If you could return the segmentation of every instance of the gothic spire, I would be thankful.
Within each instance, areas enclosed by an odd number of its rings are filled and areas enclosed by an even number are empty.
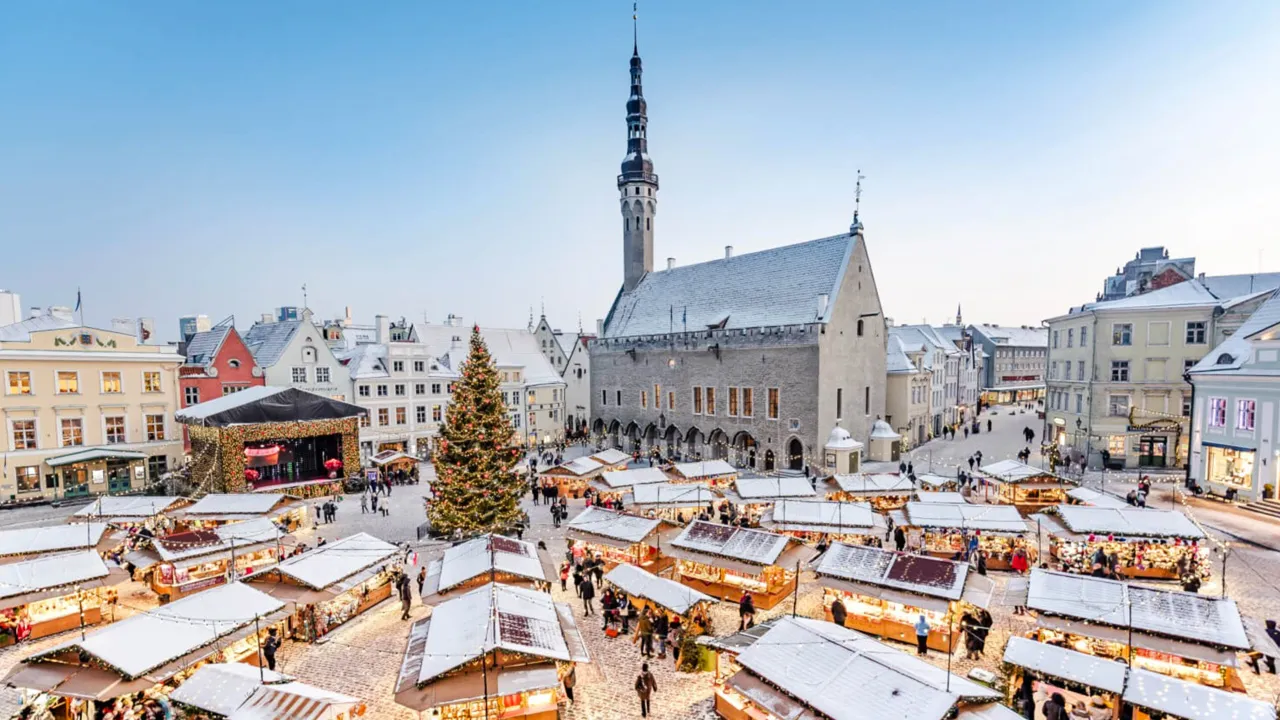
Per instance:
[[[630,60],[630,94],[626,105],[627,115],[626,119],[628,132],[627,154],[621,166],[621,173],[618,179],[619,188],[630,182],[645,182],[657,187],[657,177],[653,172],[653,164],[647,153],[647,107],[642,88],[642,61],[638,51],[638,32],[636,7],[633,2],[633,55]]]

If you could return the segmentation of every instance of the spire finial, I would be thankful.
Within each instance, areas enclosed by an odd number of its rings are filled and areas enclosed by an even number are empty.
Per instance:
[[[850,228],[851,233],[857,233],[861,228],[861,224],[859,218],[861,191],[861,182],[865,177],[859,168],[856,172],[855,199],[855,211],[853,217],[853,221]]]
[[[633,1],[633,55],[638,57],[638,3]]]

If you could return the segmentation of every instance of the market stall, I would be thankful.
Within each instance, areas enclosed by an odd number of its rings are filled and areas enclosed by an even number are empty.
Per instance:
[[[164,601],[175,600],[240,578],[277,562],[287,542],[292,545],[292,538],[282,533],[269,519],[256,519],[208,530],[178,532],[146,541],[138,548],[124,554],[123,561],[134,568],[135,577],[147,579],[152,589]],[[234,574],[230,569],[234,557]]]
[[[1039,695],[1047,696],[1060,692],[1066,701],[1068,710],[1076,706],[1088,708],[1091,703],[1099,702],[1109,718],[1118,718],[1120,699],[1125,689],[1127,668],[1115,661],[1040,642],[1015,635],[1010,637],[1002,661],[1010,667],[1007,685],[1007,699],[1012,702],[1014,695],[1022,690],[1024,684],[1039,683]],[[1042,711],[1037,707],[1035,720],[1045,720]]]
[[[968,500],[962,493],[956,492],[940,492],[917,492],[915,496],[916,501],[924,503],[959,504],[968,504]]]
[[[730,487],[738,477],[739,471],[725,460],[708,460],[702,461],[674,464],[668,469],[672,482],[681,483],[704,483],[709,487],[717,489]]]
[[[397,450],[384,450],[370,457],[371,463],[385,478],[390,472],[401,471],[409,474],[420,463],[418,458]]]
[[[77,511],[67,519],[71,523],[108,523],[119,529],[147,528],[155,531],[165,527],[166,516],[191,504],[189,499],[177,497],[151,496],[102,496]]]
[[[11,670],[2,682],[21,691],[24,705],[36,715],[47,710],[59,720],[96,718],[105,708],[129,708],[144,697],[167,695],[199,666],[208,662],[259,662],[259,644],[271,628],[278,628],[289,613],[281,602],[238,582],[177,601],[149,612],[136,614],[33,654]]]
[[[447,550],[441,558],[430,562],[427,567],[427,576],[421,592],[424,603],[433,603],[459,595],[491,582],[524,587],[540,591],[549,591],[552,582],[558,578],[558,573],[548,552],[537,548],[534,543],[494,534],[477,537],[457,544]]]
[[[952,475],[951,477],[929,473],[915,475],[916,484],[919,489],[926,492],[937,492],[954,491],[958,490],[958,479]]]
[[[794,591],[799,567],[817,554],[814,550],[785,535],[694,520],[663,551],[676,559],[675,577],[682,584],[723,600],[736,601],[746,592],[751,594],[757,608],[770,609]]]
[[[559,495],[563,497],[576,498],[581,497],[588,487],[589,482],[603,472],[604,465],[587,457],[579,457],[549,468],[539,473],[539,483],[544,487],[558,487]]]
[[[115,533],[107,523],[88,523],[57,525],[6,530],[0,530],[0,565],[30,560],[47,554],[90,549],[100,553],[108,553],[123,542],[123,533]]]
[[[606,473],[626,470],[628,465],[633,460],[631,455],[615,448],[611,448],[593,454],[589,457],[603,466],[602,470]]]
[[[247,585],[274,598],[291,603],[293,612],[288,622],[290,637],[313,642],[390,597],[393,590],[392,581],[401,568],[396,563],[397,547],[365,533],[357,533],[286,559],[277,565],[257,572],[246,578]]]
[[[562,695],[561,680],[576,664],[590,659],[569,605],[554,603],[548,593],[490,583],[435,607],[431,615],[415,622],[410,629],[405,656],[395,686],[396,703],[439,720],[469,720],[523,718],[530,720],[556,720]]]
[[[670,479],[661,469],[653,467],[636,468],[636,469],[602,472],[589,481],[589,486],[596,494],[598,502],[604,500],[622,500],[625,494],[632,491],[636,486],[654,484],[669,483]]]
[[[1012,506],[910,502],[900,510],[889,513],[894,525],[906,529],[908,548],[918,548],[933,556],[950,559],[967,559],[969,547],[976,542],[977,548],[986,553],[987,568],[991,570],[1010,570],[1013,551],[1020,548],[1027,553],[1029,564],[1034,565],[1037,556],[1034,533],[1016,509]]]
[[[814,619],[785,617],[777,621],[767,632],[735,657],[742,669],[715,687],[715,710],[719,716],[728,720],[787,720],[822,717],[838,720],[943,720],[976,708],[988,708],[1001,697],[999,691],[947,672],[915,656],[891,648],[859,632]],[[805,662],[802,647],[822,648],[811,662]]]
[[[168,696],[170,701],[187,710],[188,717],[195,717],[194,713],[203,713],[215,718],[225,718],[229,720],[352,720],[365,714],[366,708],[360,699],[296,681],[282,674],[243,663],[210,663],[200,667]]]
[[[945,652],[953,650],[963,637],[958,626],[964,613],[974,608],[985,609],[991,602],[994,586],[992,581],[970,570],[970,565],[919,555],[911,555],[870,547],[835,543],[824,553],[815,569],[819,584],[824,587],[823,608],[828,620],[832,619],[831,607],[838,598],[848,611],[845,626],[868,634],[912,644],[916,642],[915,623],[922,614],[931,626],[928,647]]]
[[[1049,506],[1065,503],[1068,490],[1077,486],[1078,481],[1014,460],[1003,460],[980,467],[982,474],[994,481],[996,487],[995,502],[1016,507],[1021,513],[1031,513]]]
[[[278,493],[237,493],[233,494],[208,494],[192,505],[174,513],[174,518],[181,530],[202,530],[211,529],[224,525],[259,519],[268,519],[287,532],[292,532],[309,527],[311,522],[307,504],[298,498]]]
[[[1208,579],[1210,568],[1207,547],[1200,544],[1207,539],[1202,530],[1182,512],[1130,507],[1110,508],[1060,504],[1032,517],[1049,534],[1051,554],[1069,571],[1088,574],[1093,571],[1095,553],[1100,549],[1117,560],[1116,567],[1119,574],[1136,578],[1177,579],[1189,572]]]
[[[661,572],[675,561],[660,552],[665,537],[668,542],[679,532],[671,524],[657,518],[648,518],[591,505],[566,524],[565,536],[574,545],[581,544],[586,555],[601,558],[608,570],[620,564],[635,565],[654,573]]]
[[[886,535],[885,517],[877,513],[867,503],[851,503],[845,502],[782,500],[766,512],[760,524],[764,529],[792,536],[810,545],[835,542],[843,542],[853,544],[869,544],[873,539],[882,538]]]
[[[636,566],[623,564],[615,567],[604,578],[605,582],[626,594],[638,611],[650,606],[656,611],[679,617],[687,633],[692,632],[695,636],[710,631],[710,606],[716,599],[682,584],[653,574]]]
[[[1158,673],[1136,667],[1129,671],[1123,700],[1133,711],[1131,720],[1276,720],[1276,705],[1263,700],[1251,698],[1240,693],[1229,692],[1181,680]]]
[[[910,501],[915,492],[915,487],[909,477],[891,473],[878,473],[872,474],[855,473],[851,474],[837,474],[826,479],[828,488],[827,499],[842,502],[867,502],[878,512],[885,512],[900,508]]]
[[[113,619],[117,591],[112,587],[128,580],[128,573],[114,565],[108,566],[97,553],[88,549],[60,554],[46,555],[22,562],[0,565],[0,647],[23,641],[37,639],[78,627]]]
[[[819,499],[815,490],[807,478],[795,476],[753,477],[740,476],[733,482],[732,487],[722,490],[725,500],[735,506],[737,515],[746,520],[749,526],[758,526],[761,518],[775,503],[785,500],[815,500]]]
[[[702,511],[710,508],[717,499],[717,493],[702,484],[686,484],[657,483],[637,486],[632,489],[630,501],[627,505],[632,512],[652,518],[662,518],[682,525]]]
[[[1108,508],[1125,508],[1132,507],[1122,499],[1110,494],[1084,487],[1075,487],[1066,492],[1068,502],[1072,504]]]
[[[1249,651],[1250,645],[1235,601],[1229,598],[1215,598],[1182,592],[1157,590],[1102,578],[1036,569],[1031,574],[1025,606],[1037,615],[1036,639],[1107,659],[1132,660],[1132,666],[1214,687],[1244,691],[1237,674],[1238,653]]]

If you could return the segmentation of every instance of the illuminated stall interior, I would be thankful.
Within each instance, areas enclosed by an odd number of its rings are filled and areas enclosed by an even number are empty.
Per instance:
[[[772,508],[775,503],[786,500],[818,500],[819,497],[807,478],[795,476],[755,477],[740,477],[734,481],[732,488],[727,488],[722,491],[725,499],[736,507],[738,516],[745,519],[750,526],[754,527],[758,526],[762,516]]]
[[[62,553],[77,550],[94,550],[99,553],[107,553],[123,542],[123,533],[117,533],[105,522],[84,523],[57,525],[6,530],[0,530],[0,565],[30,560],[51,553]]]
[[[289,676],[243,663],[211,663],[202,666],[169,695],[169,700],[187,710],[187,717],[200,717],[200,712],[216,718],[255,720],[351,720],[364,715],[367,709],[360,699],[295,681]]]
[[[769,610],[794,591],[797,580],[797,568],[817,554],[815,550],[785,535],[694,520],[663,551],[676,558],[675,577],[679,582],[698,591],[727,601],[738,601],[744,592],[750,593],[757,608]]]
[[[436,606],[429,617],[416,621],[410,628],[405,656],[395,687],[395,700],[400,705],[441,720],[469,720],[519,718],[555,720],[563,694],[561,680],[577,663],[588,662],[590,658],[569,606],[553,602],[549,593],[490,583]]]
[[[313,642],[391,596],[393,578],[400,568],[396,561],[399,551],[397,547],[364,533],[358,533],[326,544],[282,561],[279,565],[258,572],[245,579],[248,585],[274,598],[290,603],[293,611],[288,622],[289,637]]]
[[[917,473],[916,478],[916,484],[918,489],[925,492],[939,492],[954,491],[958,490],[958,481],[957,477],[951,477],[929,473]]]
[[[765,513],[761,525],[764,529],[788,535],[811,545],[823,543],[840,542],[854,544],[867,544],[874,539],[883,539],[887,528],[884,516],[875,512],[869,504],[845,502],[781,500]]]
[[[604,465],[588,457],[579,457],[549,468],[539,473],[539,482],[544,487],[558,486],[560,496],[571,498],[581,498],[588,487],[591,480],[603,472]]]
[[[283,492],[307,499],[342,492],[342,478],[360,469],[358,421],[368,411],[357,406],[290,387],[259,386],[184,408],[175,414],[176,421],[185,425],[191,440],[191,476],[213,479],[207,490],[223,493],[260,492]]]
[[[286,546],[292,546],[292,538],[282,533],[269,519],[256,519],[208,530],[184,531],[144,541],[138,548],[124,554],[123,561],[133,566],[135,577],[147,577],[152,590],[166,600],[175,600],[242,577],[276,563]],[[229,569],[233,558],[235,563],[234,577]]]
[[[524,587],[540,591],[549,591],[551,582],[559,577],[549,552],[537,548],[534,543],[494,534],[477,537],[450,547],[441,558],[430,562],[427,567],[427,576],[421,593],[425,602],[435,603],[442,599],[459,595],[491,582]]]
[[[657,612],[665,612],[669,616],[679,616],[687,634],[699,635],[710,630],[709,614],[710,606],[716,599],[682,584],[653,574],[636,566],[623,564],[617,566],[604,576],[605,582],[626,594],[638,611],[650,606]]]
[[[145,697],[168,694],[198,667],[209,662],[258,662],[260,641],[265,640],[270,628],[278,628],[289,613],[284,604],[238,582],[189,597],[146,613],[139,613],[93,631],[82,640],[78,634],[66,641],[33,654],[11,670],[2,682],[21,691],[24,707],[30,707],[35,717],[47,710],[58,720],[98,718],[100,711],[114,706],[128,708]]]
[[[918,548],[933,556],[949,559],[966,559],[966,550],[972,540],[976,538],[979,549],[986,553],[988,570],[1007,570],[1011,568],[1012,555],[1015,549],[1022,548],[1027,554],[1030,565],[1034,565],[1036,558],[1035,536],[1032,529],[1016,508],[1001,505],[932,503],[912,502],[897,511],[893,511],[890,516],[896,526],[906,529],[908,548]]]
[[[710,509],[718,498],[717,493],[705,485],[697,483],[690,484],[656,483],[633,487],[628,507],[632,512],[652,518],[660,518],[683,525],[702,511]]]
[[[1113,660],[1100,657],[1014,635],[1010,637],[1005,649],[1003,660],[1009,667],[1006,698],[1011,702],[1024,684],[1037,683],[1044,697],[1060,692],[1066,701],[1068,711],[1077,706],[1088,709],[1097,697],[1107,711],[1107,718],[1118,718],[1119,704],[1126,685],[1127,667]]]
[[[588,457],[604,466],[602,470],[606,473],[626,470],[628,465],[632,459],[631,455],[615,448],[609,448],[593,454]]]
[[[1077,486],[1078,481],[1014,460],[1003,460],[980,467],[980,471],[996,484],[995,502],[1013,506],[1025,513],[1035,512],[1046,507],[1067,502],[1067,491]]]
[[[731,487],[738,478],[739,470],[724,460],[708,460],[702,461],[673,464],[669,469],[672,481],[678,483],[686,483],[695,482],[704,483],[709,487],[718,489]]]
[[[1250,645],[1235,601],[1230,598],[1216,598],[1175,591],[1157,590],[1102,578],[1036,569],[1031,573],[1026,606],[1036,614],[1038,640],[1103,658],[1126,660],[1132,655],[1132,666],[1204,685],[1244,692],[1237,673],[1238,653],[1249,651]]]
[[[1050,536],[1050,552],[1068,571],[1087,574],[1093,572],[1093,556],[1099,548],[1118,558],[1117,569],[1120,574],[1132,578],[1176,579],[1180,577],[1180,568],[1193,569],[1203,578],[1209,578],[1210,566],[1206,537],[1201,529],[1182,512],[1130,507],[1110,508],[1075,505],[1059,505],[1033,517]]]
[[[310,517],[307,504],[298,498],[279,493],[237,493],[233,494],[208,494],[192,505],[173,514],[181,530],[204,530],[254,519],[268,519],[289,533],[310,526]]]
[[[878,512],[885,512],[900,508],[910,501],[915,491],[915,487],[910,478],[894,473],[878,473],[872,474],[855,473],[851,474],[837,474],[826,479],[828,486],[827,499],[842,502],[867,502]]]
[[[600,473],[589,482],[589,486],[593,489],[600,500],[620,500],[636,486],[665,483],[670,483],[670,477],[660,469],[655,467],[634,468]]]
[[[1256,453],[1253,449],[1231,447],[1206,441],[1202,443],[1205,457],[1205,479],[1211,488],[1224,494],[1228,491],[1243,492],[1251,497],[1258,494],[1253,487]]]
[[[675,561],[659,551],[665,535],[668,542],[679,532],[671,524],[658,518],[648,518],[591,505],[566,524],[566,538],[577,544],[582,544],[587,557],[601,557],[607,570],[621,564],[635,565],[654,573],[661,572]]]
[[[88,550],[40,556],[23,562],[0,565],[0,629],[0,648],[20,641],[37,639],[79,627],[113,619],[117,591],[112,587],[128,580],[128,573],[114,565],[108,566],[97,553]]]

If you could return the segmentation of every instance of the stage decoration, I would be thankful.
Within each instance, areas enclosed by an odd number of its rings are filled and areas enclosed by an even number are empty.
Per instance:
[[[461,530],[465,533],[507,531],[520,517],[519,501],[526,488],[512,469],[519,463],[521,452],[512,442],[513,434],[496,366],[477,328],[472,331],[469,356],[461,368],[461,379],[454,383],[454,391],[447,409],[435,460],[437,480],[432,483],[435,498],[428,511],[434,530],[445,533]]]
[[[251,483],[259,479],[260,475],[259,471],[249,468],[244,471],[244,476],[246,481]]]
[[[286,439],[295,439],[328,435],[341,435],[342,467],[359,467],[358,417],[221,426],[186,425],[191,438],[192,476],[206,492],[237,493],[253,491],[245,476],[246,465],[245,444]]]

